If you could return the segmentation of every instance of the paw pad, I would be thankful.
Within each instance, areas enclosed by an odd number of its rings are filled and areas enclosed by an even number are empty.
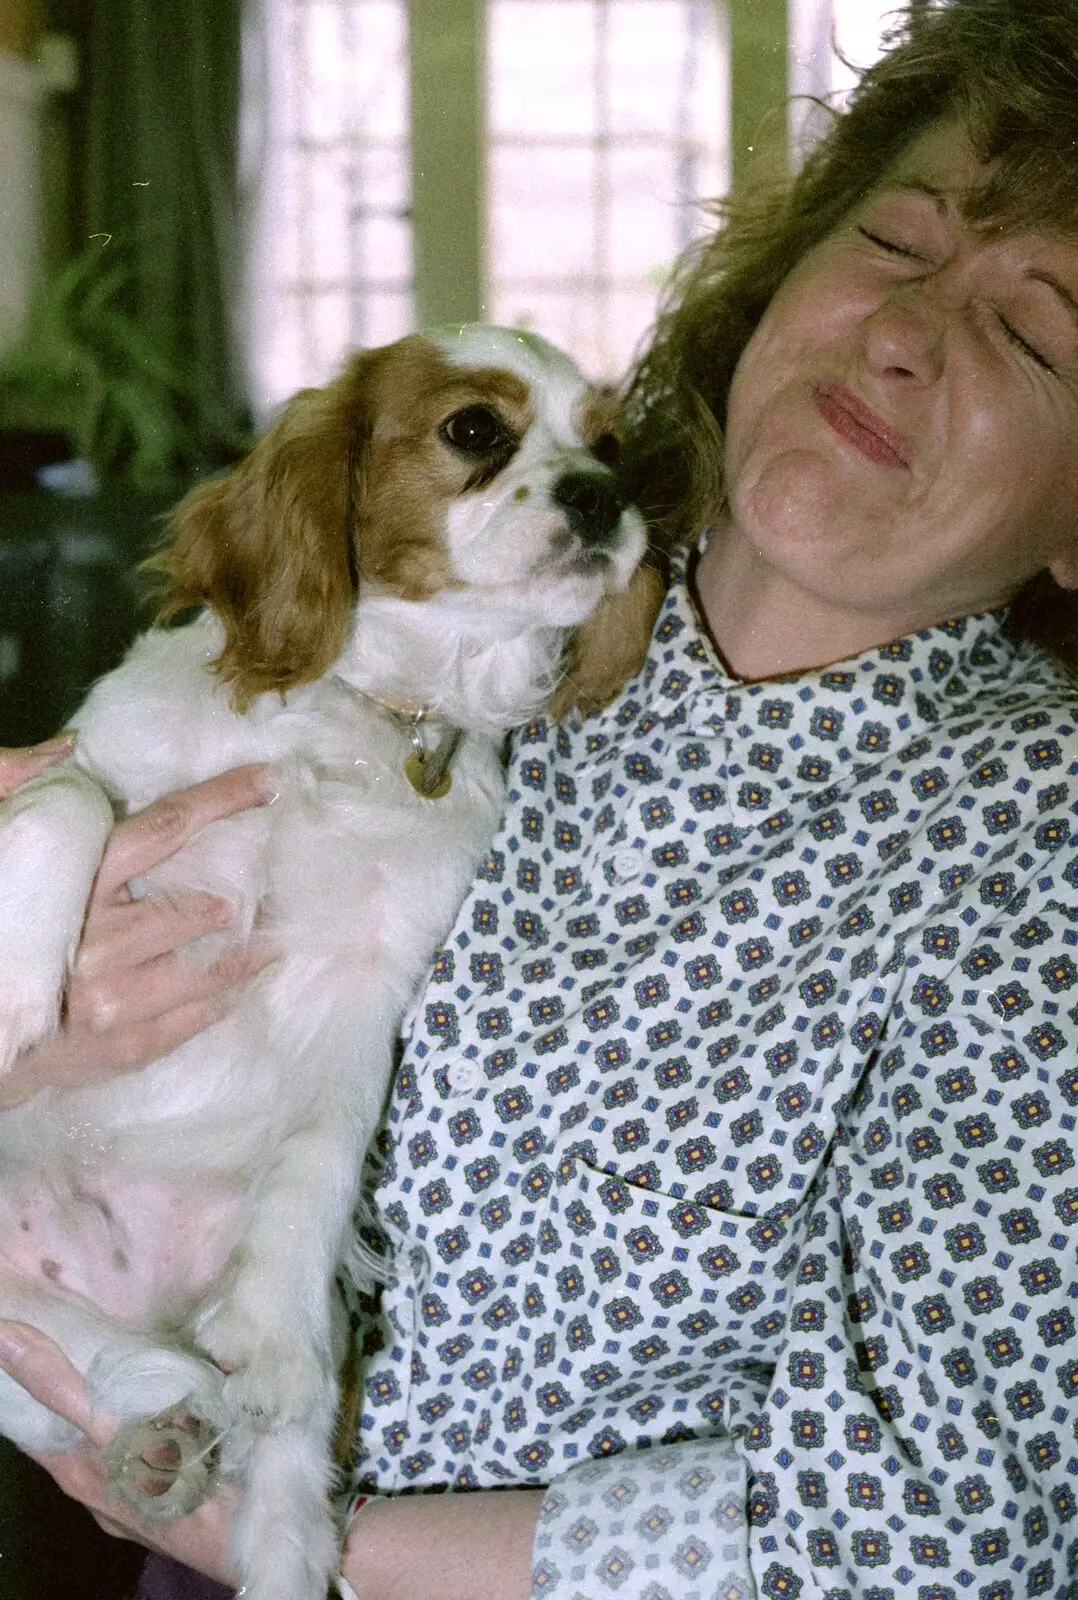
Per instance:
[[[165,1521],[184,1516],[196,1509],[208,1492],[213,1481],[219,1432],[195,1416],[181,1403],[151,1418],[123,1425],[104,1451],[110,1489],[148,1520]]]

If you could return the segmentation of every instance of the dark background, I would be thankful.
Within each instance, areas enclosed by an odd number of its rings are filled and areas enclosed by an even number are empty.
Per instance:
[[[5,487],[0,463],[0,745],[30,745],[59,730],[84,697],[91,682],[118,662],[136,631],[150,618],[137,566],[159,536],[166,499],[142,498],[111,491],[85,499]]]

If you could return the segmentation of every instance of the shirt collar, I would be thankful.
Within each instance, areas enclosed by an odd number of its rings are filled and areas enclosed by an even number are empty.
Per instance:
[[[733,678],[721,662],[698,615],[685,579],[690,552],[682,550],[672,560],[672,581],[656,624],[649,653],[641,673],[607,711],[586,726],[592,751],[602,748],[616,728],[665,741],[674,736],[726,737],[725,771],[730,809],[750,826],[806,793],[821,798],[845,774],[872,767],[928,729],[972,709],[982,695],[1013,679],[1018,654],[1024,649],[1005,635],[1003,611],[978,614],[925,629],[830,667],[748,684]]]

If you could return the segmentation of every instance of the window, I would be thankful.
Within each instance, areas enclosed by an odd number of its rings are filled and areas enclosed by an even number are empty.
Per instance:
[[[407,15],[401,0],[260,0],[245,37],[243,146],[249,196],[246,337],[256,412],[263,415],[300,386],[325,382],[350,348],[389,342],[412,328]]]
[[[829,52],[829,89],[837,94],[847,91],[856,83],[857,72],[878,59],[884,47],[884,35],[895,20],[899,8],[897,0],[831,0],[833,28],[838,54]],[[847,67],[839,57],[844,57],[851,65]]]
[[[722,192],[729,180],[729,57],[722,0],[486,0],[487,67],[485,177],[489,234],[483,316],[529,327],[568,346],[595,375],[613,377],[623,370],[650,321],[665,273],[681,248],[708,221],[698,202]],[[263,416],[300,385],[324,382],[350,348],[390,341],[415,325],[412,259],[408,23],[422,29],[431,7],[399,0],[251,0],[245,57],[244,146],[248,179],[247,344],[256,410]],[[876,57],[881,21],[894,0],[790,0],[789,82],[794,92],[841,92],[853,79],[830,52],[832,28],[843,50],[859,65]]]
[[[490,225],[488,304],[491,320],[533,328],[574,351],[587,371],[613,379],[623,370],[653,316],[655,299],[669,265],[707,220],[698,203],[723,191],[729,177],[723,108],[728,98],[714,0],[489,0],[488,185]]]

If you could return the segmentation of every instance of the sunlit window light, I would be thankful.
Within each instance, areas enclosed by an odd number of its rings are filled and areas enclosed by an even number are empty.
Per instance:
[[[723,191],[728,171],[726,49],[719,36],[713,0],[491,0],[489,7],[489,198],[490,210],[489,313],[494,320],[532,328],[570,347],[589,371],[613,379],[623,370],[652,317],[662,280],[682,247],[708,223],[699,202]]]
[[[484,316],[537,331],[568,346],[592,374],[613,378],[623,371],[651,322],[661,285],[681,247],[709,221],[700,202],[723,191],[728,181],[728,48],[717,0],[487,0],[489,246]],[[246,240],[243,334],[256,416],[262,421],[296,387],[326,381],[350,349],[388,342],[414,327],[409,159],[407,0],[249,0],[244,59],[243,133]],[[845,93],[854,77],[830,47],[833,36],[849,60],[862,67],[879,55],[882,20],[893,7],[875,0],[791,0],[790,78],[795,94]]]
[[[402,0],[260,0],[246,34],[243,141],[247,202],[246,338],[253,402],[260,417],[300,386],[325,382],[352,348],[389,342],[413,326],[408,109],[407,16]]]

